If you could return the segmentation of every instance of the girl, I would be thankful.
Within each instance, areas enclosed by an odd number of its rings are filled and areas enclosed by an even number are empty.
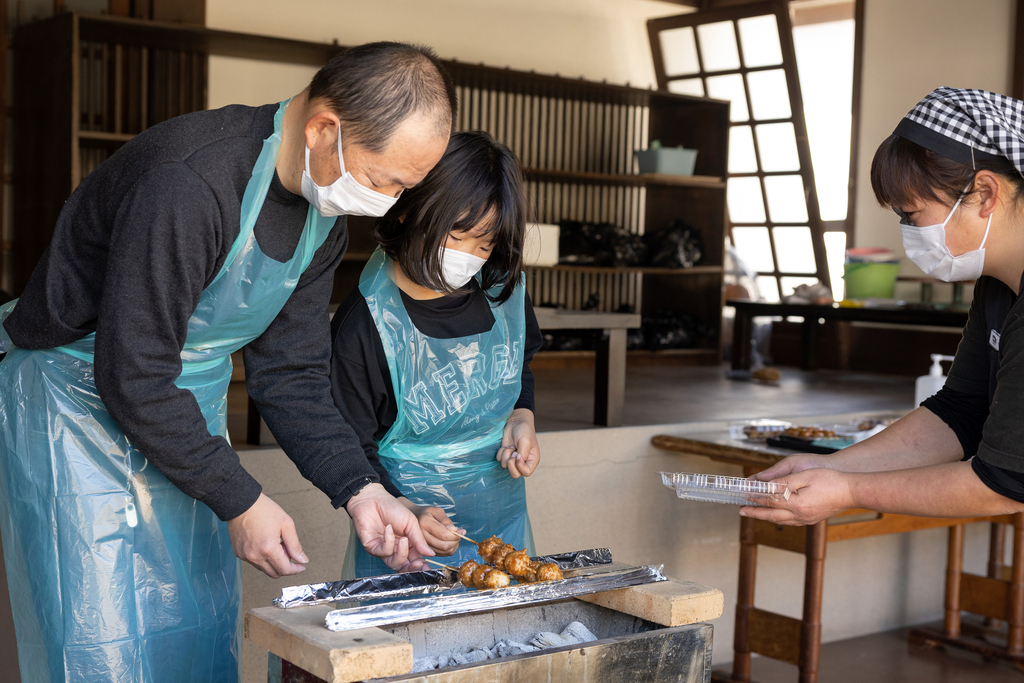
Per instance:
[[[454,134],[443,158],[419,185],[403,193],[396,204],[376,225],[375,237],[380,244],[365,267],[359,284],[334,316],[331,382],[335,404],[360,438],[364,451],[386,488],[417,515],[428,544],[440,555],[453,555],[452,565],[474,556],[477,549],[451,532],[456,528],[477,541],[493,534],[533,554],[533,539],[526,508],[524,477],[534,473],[540,458],[534,425],[533,378],[527,365],[542,340],[522,279],[525,202],[519,165],[509,149],[481,131]],[[351,541],[344,568],[344,577],[379,575],[391,570]]]
[[[1024,269],[1024,102],[986,91],[941,88],[928,95],[901,122],[876,152],[871,171],[872,186],[880,203],[896,211],[907,256],[926,273],[945,281],[977,280],[968,321],[945,386],[913,412],[874,437],[829,456],[792,456],[758,475],[759,479],[784,481],[796,494],[778,510],[743,508],[742,514],[785,524],[811,524],[853,507],[921,516],[952,517],[990,516],[1024,511],[1024,301],[1019,297]]]

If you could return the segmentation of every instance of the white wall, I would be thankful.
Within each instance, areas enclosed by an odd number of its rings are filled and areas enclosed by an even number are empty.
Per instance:
[[[661,484],[658,470],[741,475],[740,467],[716,464],[705,458],[661,451],[650,446],[651,436],[727,428],[725,422],[541,433],[542,464],[527,484],[527,499],[538,552],[545,553],[600,547],[611,548],[614,559],[634,564],[664,564],[668,575],[718,588],[725,594],[725,614],[714,622],[714,663],[731,662],[739,551],[739,520],[735,506],[682,501]],[[833,543],[827,547],[822,622],[825,642],[942,618],[947,531],[935,530]],[[267,606],[285,585],[338,579],[349,529],[346,514],[332,510],[326,498],[301,478],[279,449],[241,451],[243,465],[265,485],[265,491],[295,518],[302,545],[311,559],[309,570],[299,577],[273,581],[247,566],[243,567],[244,609]],[[797,618],[801,617],[804,556],[763,547],[758,554],[756,606]],[[983,574],[987,557],[987,525],[973,525],[966,530],[965,570]],[[266,680],[266,652],[247,644],[244,653],[246,683]],[[844,421],[849,418],[822,418],[822,422]]]
[[[671,3],[648,0],[479,0],[376,0],[369,2],[350,0],[296,0],[286,3],[273,0],[207,0],[207,25],[214,28],[300,39],[350,45],[379,40],[403,40],[430,45],[443,58],[544,73],[630,84],[640,87],[654,86],[655,80],[646,29],[647,18],[679,14],[685,9]],[[290,73],[246,60],[215,58],[210,61],[210,107],[236,102],[255,104],[282,99],[304,88],[314,70],[291,67]]]
[[[941,86],[984,89],[1009,95],[1012,70],[1015,0],[866,0],[862,92],[857,186],[855,246],[878,246],[890,248],[903,256],[897,219],[893,213],[878,206],[870,187],[870,164],[877,146],[890,135],[901,118],[930,91]],[[906,274],[922,275],[908,260],[900,271]]]

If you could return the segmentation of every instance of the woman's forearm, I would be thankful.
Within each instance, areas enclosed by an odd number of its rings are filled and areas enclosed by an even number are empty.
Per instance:
[[[954,431],[936,415],[925,408],[918,408],[876,435],[827,457],[830,468],[846,472],[876,472],[908,469],[958,461],[963,458],[963,449]]]
[[[853,507],[869,509],[874,511],[933,517],[966,517],[1000,515],[1024,511],[1024,504],[1005,497],[988,488],[977,476],[969,462],[952,462],[911,469],[883,472],[847,473]]]

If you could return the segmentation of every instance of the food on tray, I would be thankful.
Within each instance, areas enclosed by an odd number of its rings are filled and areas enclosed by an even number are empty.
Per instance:
[[[744,437],[754,440],[764,440],[772,436],[780,433],[793,425],[791,423],[779,420],[765,419],[760,419],[742,423],[742,433]]]
[[[833,430],[825,429],[819,427],[807,426],[795,426],[786,429],[781,433],[786,436],[807,439],[813,439],[836,438],[836,434]]]
[[[867,419],[863,420],[858,424],[857,429],[860,431],[865,431],[873,429],[879,425],[886,427],[891,425],[896,420],[891,418],[886,419]]]
[[[531,560],[525,549],[517,550],[511,545],[503,543],[500,538],[493,536],[478,544],[478,551],[486,564],[479,564],[473,560],[466,561],[458,570],[459,579],[467,588],[490,589],[505,587],[511,584],[510,575],[516,578],[519,583],[529,583],[558,580],[564,578],[558,563],[544,563],[538,560]]]

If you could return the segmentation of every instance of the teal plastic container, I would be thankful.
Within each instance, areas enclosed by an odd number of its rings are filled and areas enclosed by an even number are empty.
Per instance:
[[[899,266],[897,262],[854,262],[845,264],[843,279],[846,287],[845,299],[893,298]]]

